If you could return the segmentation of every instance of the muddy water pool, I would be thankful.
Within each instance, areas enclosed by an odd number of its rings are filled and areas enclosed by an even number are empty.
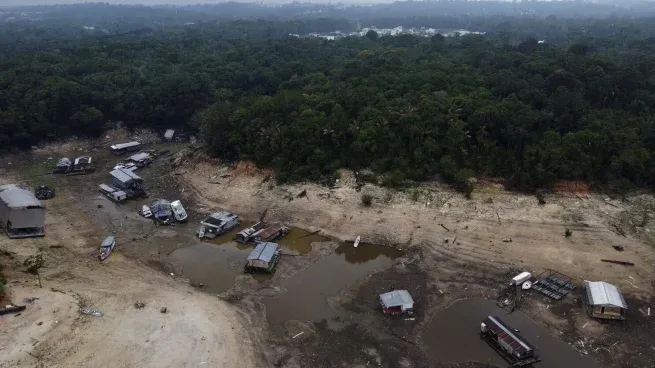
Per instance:
[[[329,298],[338,295],[341,290],[374,272],[389,267],[393,259],[401,255],[400,251],[394,248],[363,244],[356,248],[351,245],[343,245],[337,248],[335,252],[323,258],[306,269],[289,278],[282,281],[280,286],[286,290],[284,294],[274,297],[268,297],[264,299],[267,311],[267,319],[276,333],[282,333],[284,322],[289,320],[312,321],[318,321],[340,316],[342,313],[332,308],[329,303]]]
[[[535,347],[542,361],[534,366],[541,368],[560,368],[565,367],[588,368],[595,368],[599,367],[590,357],[581,355],[562,340],[552,335],[548,330],[520,311],[516,311],[511,314],[496,306],[495,301],[480,299],[465,299],[457,302],[434,316],[423,332],[422,337],[430,356],[441,362],[469,362],[473,361],[500,366],[507,366],[504,360],[485,342],[479,338],[480,322],[489,315],[495,315],[511,327],[520,330],[519,334]]]
[[[192,245],[175,250],[171,255],[171,260],[180,267],[182,273],[194,283],[202,283],[208,292],[219,293],[230,289],[233,285],[237,276],[243,274],[243,267],[248,256],[254,247],[254,243],[242,244],[235,242],[234,239],[237,233],[251,225],[243,223],[234,229],[211,240],[197,241]],[[324,237],[296,228],[292,228],[287,236],[279,240],[283,253],[296,254],[304,254],[310,251],[312,242],[325,241]],[[262,282],[273,277],[269,275],[251,275],[255,280]]]

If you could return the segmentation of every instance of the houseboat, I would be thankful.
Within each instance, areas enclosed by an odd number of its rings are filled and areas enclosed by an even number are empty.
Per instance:
[[[537,355],[534,347],[531,345],[512,328],[508,326],[496,316],[489,316],[480,323],[480,336],[509,363],[511,367],[521,367],[533,364],[541,360]]]
[[[201,221],[198,236],[201,238],[214,238],[219,235],[223,234],[236,227],[240,224],[240,220],[238,216],[226,211],[221,211],[210,214],[205,220]]]
[[[248,257],[247,262],[244,268],[244,273],[274,273],[275,269],[280,257],[280,248],[279,244],[270,242],[264,242],[258,244]]]

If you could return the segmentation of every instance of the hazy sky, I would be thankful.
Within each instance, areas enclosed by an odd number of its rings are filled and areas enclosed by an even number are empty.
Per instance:
[[[73,4],[78,3],[99,2],[115,4],[124,4],[128,5],[143,4],[149,5],[168,4],[182,5],[187,4],[202,4],[221,3],[230,1],[241,2],[251,2],[274,3],[276,4],[293,2],[295,0],[0,0],[0,6],[33,5]],[[392,0],[297,0],[301,2],[328,3],[387,3]]]

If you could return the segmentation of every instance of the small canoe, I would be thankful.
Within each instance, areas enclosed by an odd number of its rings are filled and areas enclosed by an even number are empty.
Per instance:
[[[361,238],[359,235],[354,242],[354,246],[355,248],[358,247],[358,246],[360,242]]]

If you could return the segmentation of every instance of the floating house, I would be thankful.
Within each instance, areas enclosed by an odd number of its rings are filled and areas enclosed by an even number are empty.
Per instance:
[[[144,186],[143,179],[130,170],[124,169],[119,168],[111,171],[110,174],[112,178],[112,184],[126,193],[128,197],[133,197],[142,196],[146,195]]]
[[[73,166],[72,167],[72,163],[70,159],[64,157],[59,160],[53,170],[53,173],[67,173],[71,171]]]
[[[156,223],[163,224],[169,224],[174,218],[173,210],[171,204],[168,200],[160,199],[155,201],[151,204],[150,209],[153,215],[153,218]]]
[[[244,267],[244,272],[249,273],[273,273],[280,257],[280,248],[279,244],[270,242],[264,242],[258,244],[248,257],[246,265]]]
[[[14,184],[0,186],[0,227],[2,227],[9,238],[16,238],[39,237],[44,236],[45,208],[41,202],[35,197],[34,193],[25,186]]]
[[[258,242],[269,242],[283,236],[285,236],[290,229],[279,222],[275,222],[267,225],[264,229],[253,236],[254,240]]]
[[[254,239],[254,235],[255,236],[266,228],[267,224],[266,222],[260,221],[252,226],[241,231],[236,235],[236,241],[240,243],[245,244]]]
[[[210,214],[205,220],[201,221],[201,226],[197,235],[201,238],[214,238],[238,226],[240,222],[239,216],[226,211],[221,211]]]
[[[117,144],[110,146],[110,151],[116,155],[120,155],[131,152],[136,152],[140,150],[141,148],[141,143],[140,143],[136,141],[135,141],[130,142]]]
[[[140,168],[148,165],[152,163],[153,161],[152,157],[150,153],[144,152],[140,152],[134,155],[133,155],[128,158],[128,161],[135,164],[136,166]]]
[[[584,281],[584,287],[585,291],[584,296],[586,309],[590,316],[601,319],[605,319],[626,320],[627,305],[622,295],[617,287],[606,282],[600,282]]]
[[[413,315],[414,302],[413,299],[407,290],[393,290],[379,295],[378,300],[383,313],[386,315],[405,315],[409,316]]]
[[[537,355],[534,347],[531,345],[512,328],[508,326],[496,316],[489,316],[480,323],[480,333],[482,338],[507,361],[511,364],[511,367],[520,367],[533,364],[541,360]]]

